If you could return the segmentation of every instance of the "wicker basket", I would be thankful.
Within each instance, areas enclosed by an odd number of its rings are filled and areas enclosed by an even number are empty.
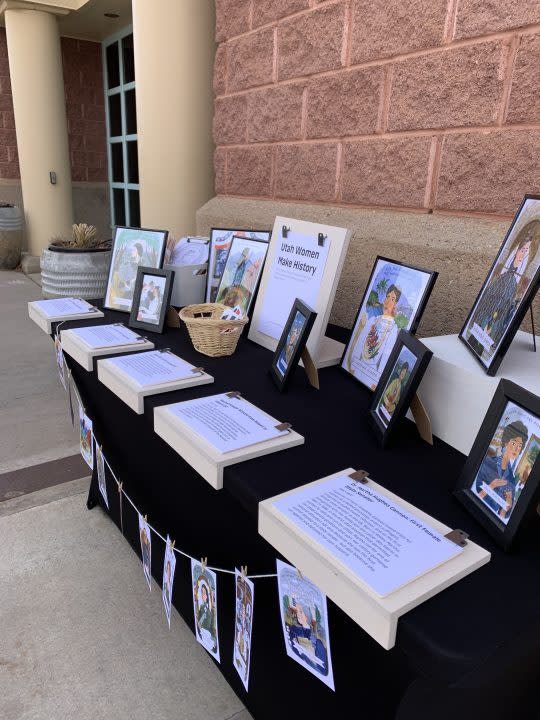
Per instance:
[[[232,355],[235,351],[239,339],[243,329],[248,321],[248,317],[232,320],[222,320],[221,316],[228,307],[223,304],[213,303],[188,305],[180,311],[179,317],[186,325],[193,344],[197,351],[208,356],[215,357]]]

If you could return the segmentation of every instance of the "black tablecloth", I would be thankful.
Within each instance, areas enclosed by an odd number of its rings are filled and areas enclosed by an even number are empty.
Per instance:
[[[329,600],[328,609],[336,690],[335,694],[284,654],[275,578],[256,580],[250,692],[246,694],[232,664],[234,601],[233,575],[218,574],[219,632],[222,662],[218,667],[257,720],[343,716],[361,717],[368,711],[378,718],[474,718],[482,711],[494,718],[537,718],[536,684],[540,671],[540,538],[537,532],[514,554],[504,554],[451,496],[465,457],[437,439],[432,447],[421,441],[412,422],[402,421],[388,450],[380,450],[367,419],[371,394],[337,367],[320,370],[320,391],[310,388],[300,367],[285,394],[278,393],[268,373],[272,353],[242,338],[235,354],[228,358],[207,358],[194,350],[184,327],[149,336],[158,348],[166,347],[215,376],[215,384],[146,398],[144,415],[137,415],[97,380],[97,372],[86,372],[68,356],[68,362],[104,453],[135,503],[161,533],[169,533],[179,547],[196,558],[207,556],[210,565],[227,568],[248,564],[248,574],[274,573],[276,553],[256,532],[259,501],[351,466],[368,470],[373,479],[451,527],[459,527],[493,554],[490,563],[400,618],[395,649],[386,652]],[[153,407],[230,390],[234,390],[281,421],[288,421],[305,437],[305,445],[225,468],[223,491],[215,491],[153,432]],[[173,604],[193,629],[193,614],[188,560],[178,557]],[[140,555],[137,514],[123,501],[124,536]],[[154,576],[161,585],[164,545],[154,538],[151,563]],[[119,501],[114,482],[108,478],[111,519],[119,525]],[[105,317],[92,323],[127,322],[127,315],[105,310]],[[95,470],[89,499],[104,505],[96,488]],[[90,324],[80,321],[64,324],[62,329]]]

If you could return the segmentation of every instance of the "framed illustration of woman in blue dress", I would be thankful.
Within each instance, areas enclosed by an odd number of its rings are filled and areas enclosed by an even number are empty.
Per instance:
[[[354,323],[350,338],[341,360],[341,367],[371,390],[375,390],[396,342],[399,332],[402,328],[414,335],[438,275],[437,272],[421,269],[379,256],[376,260],[372,271]]]
[[[489,375],[495,374],[537,291],[540,281],[540,196],[526,195],[497,254],[489,273],[460,333],[460,338]]]
[[[527,516],[533,513],[538,502],[540,479],[540,398],[507,380],[502,380],[499,385],[464,469],[456,493],[458,498],[504,548],[508,547]]]

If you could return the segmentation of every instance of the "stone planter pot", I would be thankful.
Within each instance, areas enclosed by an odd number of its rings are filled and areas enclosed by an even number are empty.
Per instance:
[[[8,204],[0,204],[0,269],[5,269],[10,270],[14,269],[19,265],[21,257],[23,233],[23,215],[21,211],[18,207]]]
[[[109,265],[111,257],[111,250],[107,249],[82,250],[74,248],[55,248],[51,246],[42,252],[40,263],[41,267],[42,289],[44,298],[75,297],[89,299],[102,299],[105,294]]]

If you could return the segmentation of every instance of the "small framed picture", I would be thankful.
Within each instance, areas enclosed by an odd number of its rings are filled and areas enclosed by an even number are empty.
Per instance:
[[[223,273],[233,237],[241,237],[261,240],[267,243],[270,241],[271,234],[270,230],[259,231],[243,229],[211,228],[210,235],[209,268],[208,266],[207,282],[205,302],[212,303],[216,301],[217,292],[220,280]]]
[[[317,315],[313,310],[297,298],[292,307],[274,355],[270,371],[275,382],[280,391],[284,390],[291,375],[298,364]]]
[[[501,380],[499,384],[460,477],[455,494],[459,500],[502,548],[508,549],[525,522],[534,514],[539,501],[540,475],[540,398],[508,380]]]
[[[433,354],[424,344],[405,330],[400,330],[392,352],[377,386],[370,411],[370,415],[377,434],[384,448],[392,431],[399,418],[403,417],[407,411]]]
[[[116,227],[113,242],[112,253],[104,302],[104,308],[131,313],[138,267],[143,266],[150,268],[161,268],[168,237],[168,231],[120,227]]]
[[[489,375],[495,375],[538,289],[540,280],[540,195],[526,195],[521,204],[463,327],[459,336]]]
[[[248,315],[256,293],[268,250],[268,243],[262,240],[234,236],[231,243],[217,290],[215,302],[224,304],[232,308],[239,308],[244,316]]]
[[[353,326],[350,338],[341,360],[341,367],[369,389],[375,390],[394,347],[400,330],[407,330],[411,335],[415,333],[439,273],[407,265],[378,255],[373,268]]]
[[[128,323],[130,327],[143,329],[153,332],[162,333],[164,326],[166,315],[170,306],[170,301],[174,276],[174,270],[161,270],[140,266],[138,270],[130,318]]]

